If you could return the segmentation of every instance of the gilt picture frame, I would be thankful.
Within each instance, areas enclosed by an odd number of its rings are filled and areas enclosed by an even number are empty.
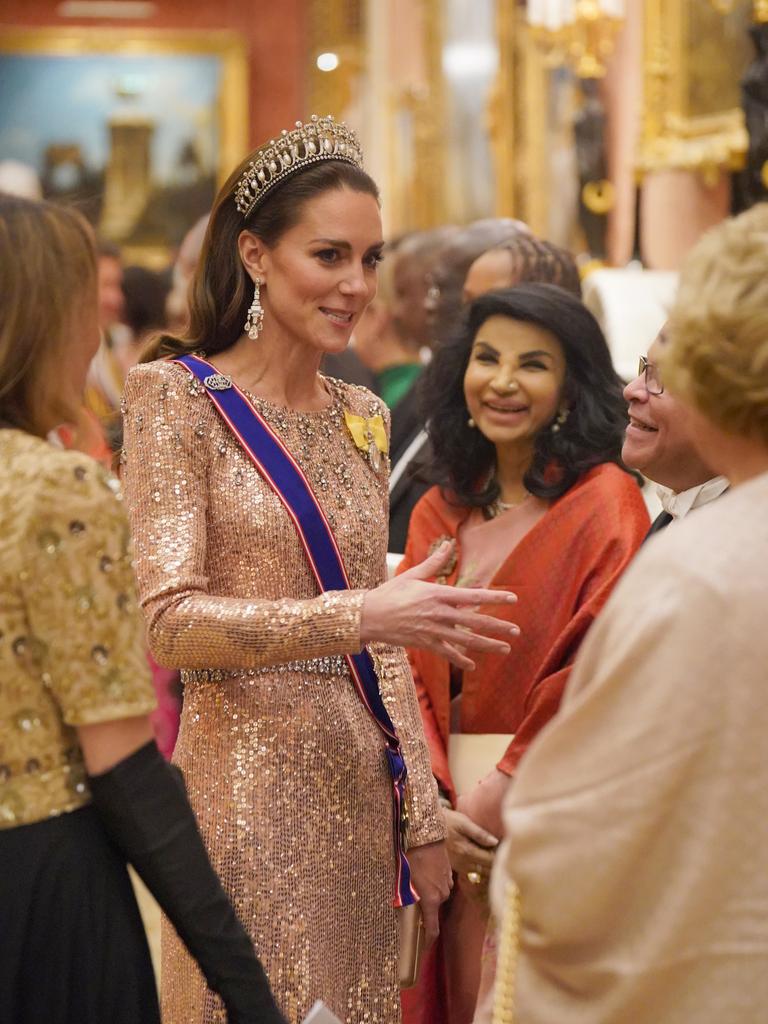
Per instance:
[[[159,267],[167,265],[188,228],[211,207],[217,188],[247,151],[247,55],[243,41],[231,32],[42,28],[0,31],[0,160],[14,160],[33,167],[40,177],[44,198],[76,204],[90,219],[100,235],[122,247],[126,261]]]

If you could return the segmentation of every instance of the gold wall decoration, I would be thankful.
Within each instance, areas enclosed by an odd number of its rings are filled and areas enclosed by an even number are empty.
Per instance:
[[[755,21],[762,23],[768,22],[768,0],[753,0],[753,8]],[[738,0],[710,0],[710,3],[714,6],[716,10],[723,14],[730,13],[738,3]]]
[[[240,36],[225,31],[215,32],[55,27],[36,29],[0,29],[0,153],[34,166],[42,178],[45,196],[60,201],[77,203],[105,236],[121,245],[126,261],[165,267],[186,231],[211,205],[217,188],[246,153],[248,124],[246,51]]]
[[[570,13],[561,12],[559,24],[553,26],[552,7],[545,1],[544,5],[528,0],[528,17],[534,41],[545,51],[549,64],[557,66],[569,63],[579,78],[602,78],[606,72],[606,63],[613,51],[616,37],[623,23],[623,4],[617,0],[573,0]]]
[[[489,124],[496,174],[496,215],[513,217],[525,221],[534,233],[569,248],[578,248],[576,217],[578,206],[578,183],[573,144],[573,118],[579,103],[575,73],[567,66],[554,66],[537,42],[524,8],[505,0],[497,0],[497,32],[500,60],[497,80],[489,106]]]
[[[614,184],[606,178],[594,181],[590,181],[584,184],[581,191],[581,198],[584,205],[590,212],[599,215],[605,215],[613,209],[616,197]]]
[[[693,0],[646,0],[644,7],[644,103],[642,136],[638,164],[639,173],[675,168],[701,172],[707,181],[714,183],[722,170],[736,170],[743,166],[748,141],[740,104],[739,81],[752,57],[752,48],[747,32],[753,11],[752,0],[734,0],[731,10],[724,13],[711,4]]]
[[[309,57],[308,112],[356,120],[355,113],[362,87],[361,81],[366,69],[366,6],[364,0],[311,0],[309,11]],[[331,71],[321,71],[316,64],[318,56],[325,52],[336,53],[339,65]]]

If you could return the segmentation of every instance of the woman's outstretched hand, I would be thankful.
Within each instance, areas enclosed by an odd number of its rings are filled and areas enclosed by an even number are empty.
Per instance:
[[[361,638],[364,644],[375,641],[401,646],[426,649],[443,656],[464,671],[472,671],[475,666],[467,652],[472,651],[502,655],[508,654],[511,648],[506,639],[520,634],[518,626],[478,611],[478,606],[495,605],[517,601],[516,595],[507,591],[453,587],[430,582],[448,563],[453,553],[453,542],[446,542],[436,552],[416,566],[367,593],[363,603],[361,619]]]

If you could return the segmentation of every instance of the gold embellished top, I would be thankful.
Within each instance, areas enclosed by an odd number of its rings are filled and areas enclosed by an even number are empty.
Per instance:
[[[191,801],[212,860],[266,968],[271,985],[289,1022],[302,1020],[316,999],[322,999],[347,1023],[392,1024],[399,1019],[392,790],[382,735],[354,689],[344,655],[360,650],[360,614],[365,591],[384,581],[388,523],[388,463],[377,417],[388,418],[382,403],[365,389],[326,378],[330,404],[323,410],[301,413],[247,395],[304,471],[335,535],[353,590],[320,594],[295,527],[283,505],[230,433],[200,383],[177,363],[157,362],[131,370],[125,389],[125,484],[137,555],[137,576],[151,647],[158,661],[181,669],[185,688],[181,727],[174,758],[183,769]],[[377,643],[371,646],[384,702],[400,734],[409,773],[411,845],[421,845],[443,838],[436,791],[410,670],[404,650]],[[169,929],[164,936],[162,1011],[167,1024],[208,1024],[222,1019],[215,999]]]
[[[156,702],[146,661],[140,616],[135,599],[128,526],[116,481],[86,455],[58,450],[45,441],[17,430],[0,428],[0,748],[0,829],[27,824],[76,809],[90,801],[75,727],[151,712]]]

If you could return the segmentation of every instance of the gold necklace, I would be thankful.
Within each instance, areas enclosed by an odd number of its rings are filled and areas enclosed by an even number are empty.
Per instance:
[[[517,502],[503,502],[499,497],[481,509],[485,520],[491,520],[512,509],[521,507],[528,499],[531,495],[526,490],[524,498]]]

